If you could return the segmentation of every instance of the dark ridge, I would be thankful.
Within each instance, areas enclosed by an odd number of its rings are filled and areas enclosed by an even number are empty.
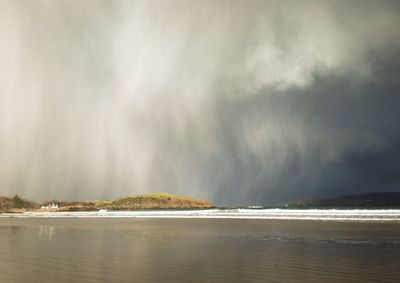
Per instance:
[[[297,200],[287,203],[285,206],[292,208],[299,207],[371,207],[378,207],[382,208],[387,207],[391,208],[396,207],[400,207],[400,192],[372,192],[366,194],[346,195],[335,198],[329,199],[321,199],[317,198],[311,199],[305,199]]]

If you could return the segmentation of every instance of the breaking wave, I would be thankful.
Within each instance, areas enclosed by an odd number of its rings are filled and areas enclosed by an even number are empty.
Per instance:
[[[339,209],[259,209],[240,208],[236,209],[218,209],[196,210],[156,210],[134,211],[105,211],[83,212],[27,212],[20,214],[13,214],[3,213],[0,216],[5,217],[19,217],[26,218],[35,217],[54,218],[73,217],[77,218],[84,217],[104,217],[117,218],[122,217],[145,218],[200,218],[223,219],[271,219],[306,220],[325,220],[348,221],[400,221],[400,209],[351,209],[347,210]]]

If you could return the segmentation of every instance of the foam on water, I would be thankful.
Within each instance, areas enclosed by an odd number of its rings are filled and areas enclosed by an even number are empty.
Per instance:
[[[227,219],[281,219],[304,220],[325,220],[348,221],[400,221],[400,209],[353,209],[349,210],[335,209],[240,209],[219,209],[197,210],[157,210],[135,211],[122,211],[66,212],[27,212],[19,214],[9,213],[0,214],[0,217],[20,217],[24,218],[39,217],[47,218],[84,217],[101,217],[120,218],[124,217],[143,218],[204,218]]]

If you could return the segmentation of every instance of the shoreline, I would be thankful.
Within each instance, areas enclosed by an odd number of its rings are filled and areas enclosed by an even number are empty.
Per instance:
[[[289,220],[298,221],[312,221],[335,222],[400,222],[400,209],[378,210],[310,210],[270,209],[255,212],[249,209],[243,211],[239,210],[222,210],[215,208],[209,209],[195,209],[181,210],[177,209],[171,210],[147,210],[125,211],[103,211],[59,212],[34,212],[12,213],[0,213],[0,218],[14,218],[23,219],[34,218],[38,219],[51,218],[77,218],[82,219],[86,218],[90,219],[97,218],[107,218],[166,219],[219,219],[224,220],[280,220],[285,221]]]
[[[9,197],[0,197],[0,212],[20,213],[29,212],[69,212],[80,211],[95,212],[101,210],[119,211],[124,210],[161,209],[203,209],[213,207],[208,200],[193,198],[193,197],[178,195],[162,192],[153,193],[138,195],[131,195],[123,196],[113,200],[98,200],[76,201],[63,201],[57,200],[37,201],[29,200],[20,197],[16,194],[13,198]]]

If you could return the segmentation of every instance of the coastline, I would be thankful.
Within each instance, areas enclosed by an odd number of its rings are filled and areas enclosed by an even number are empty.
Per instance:
[[[154,193],[139,195],[133,195],[123,196],[113,200],[72,201],[61,201],[57,200],[37,201],[27,200],[16,195],[12,198],[8,197],[0,197],[0,212],[13,213],[40,212],[60,212],[83,211],[94,211],[94,212],[103,210],[122,211],[149,209],[198,209],[211,208],[212,206],[208,200],[199,199],[187,196],[176,195],[162,192]]]
[[[209,209],[174,209],[154,210],[109,211],[51,212],[35,212],[13,213],[1,213],[0,218],[78,218],[82,219],[87,218],[140,218],[147,219],[151,218],[158,219],[221,219],[244,220],[279,220],[308,221],[365,222],[400,222],[400,209],[380,209],[376,210],[366,209],[341,210],[333,209],[304,209],[300,210],[290,209],[266,209],[262,210],[248,209],[225,209],[211,208]]]

